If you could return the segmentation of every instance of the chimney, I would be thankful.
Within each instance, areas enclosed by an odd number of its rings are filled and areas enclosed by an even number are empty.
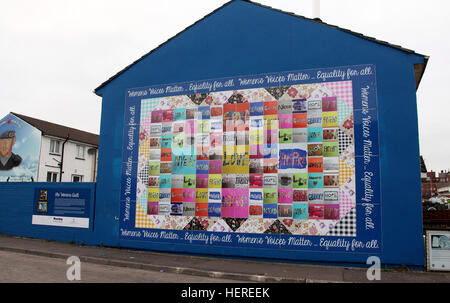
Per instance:
[[[321,22],[320,15],[320,0],[312,0],[312,18],[315,19],[320,20]]]

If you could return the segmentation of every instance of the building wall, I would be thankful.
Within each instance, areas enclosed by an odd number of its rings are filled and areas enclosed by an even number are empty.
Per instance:
[[[431,183],[431,181],[426,181],[422,183],[422,199],[428,199],[438,194],[437,185],[436,183]]]
[[[97,148],[94,146],[69,140],[65,145],[64,150],[63,169],[62,182],[72,182],[73,175],[77,175],[82,176],[82,182],[95,182],[94,171],[96,175],[95,160],[98,154],[89,154],[88,151],[91,148]],[[60,150],[62,150],[62,146],[64,139],[46,136],[42,136],[41,145],[41,150],[39,168],[39,175],[38,182],[47,182],[47,172],[54,172],[58,174],[57,181],[59,182],[60,169],[58,165],[58,161],[61,161],[61,154],[50,153],[50,145],[51,140],[59,140],[61,145]],[[77,157],[77,145],[85,146],[84,159],[82,159]]]
[[[20,157],[20,162],[8,169],[0,168],[0,182],[5,182],[9,180],[11,182],[28,182],[33,180],[36,181],[38,177],[39,155],[41,140],[41,131],[21,119],[10,113],[0,120],[0,134],[6,132],[13,131],[15,137],[11,152],[14,158],[18,159]]]
[[[375,64],[377,72],[377,86],[382,204],[382,217],[383,245],[382,262],[422,265],[424,261],[421,214],[421,196],[418,133],[414,70],[414,64],[423,62],[423,57],[369,41],[330,27],[241,1],[235,1],[201,21],[150,54],[116,78],[98,92],[102,95],[101,144],[100,148],[97,204],[98,231],[104,233],[105,242],[111,245],[209,253],[254,256],[262,256],[293,259],[365,262],[366,255],[286,252],[276,254],[250,249],[239,250],[169,245],[158,245],[118,240],[118,209],[121,176],[124,103],[126,89],[169,83],[283,71],[365,64]],[[403,178],[397,177],[400,170]]]
[[[382,200],[381,216],[383,233],[383,249],[380,256],[383,264],[424,265],[424,253],[422,230],[420,177],[418,133],[414,73],[414,63],[423,63],[423,57],[407,53],[357,37],[339,30],[242,1],[235,1],[196,24],[131,67],[98,92],[102,95],[102,110],[98,176],[96,188],[95,222],[93,231],[31,226],[31,211],[34,187],[21,184],[16,185],[0,184],[0,193],[8,200],[0,222],[0,232],[49,239],[115,246],[169,251],[268,258],[357,263],[366,263],[367,254],[290,251],[271,251],[254,249],[250,246],[239,249],[224,247],[208,247],[201,245],[185,245],[119,240],[119,207],[122,159],[125,91],[129,88],[197,80],[293,70],[366,64],[375,64],[377,72],[377,81],[381,184]],[[46,162],[50,163],[48,142],[42,145],[41,152]],[[403,178],[397,177],[400,170]]]
[[[0,182],[0,191],[2,206],[5,211],[0,212],[0,233],[18,236],[37,238],[64,242],[85,243],[83,244],[97,245],[101,243],[101,239],[96,239],[93,230],[94,227],[92,214],[95,207],[95,183],[56,183],[34,182]],[[91,219],[91,223],[90,228],[74,228],[53,226],[33,225],[32,220],[33,208],[35,204],[35,190],[43,188],[86,189],[91,191],[90,203]]]
[[[438,175],[435,171],[431,171],[423,174],[421,179],[422,185],[422,199],[428,199],[446,191],[442,188],[450,181],[450,173],[446,171],[441,171]]]

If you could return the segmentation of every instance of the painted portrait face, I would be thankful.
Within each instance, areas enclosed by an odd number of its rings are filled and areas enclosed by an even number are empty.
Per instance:
[[[15,137],[11,138],[4,138],[0,139],[0,156],[5,157],[7,157],[11,155],[12,149],[13,144],[14,146],[15,141]]]

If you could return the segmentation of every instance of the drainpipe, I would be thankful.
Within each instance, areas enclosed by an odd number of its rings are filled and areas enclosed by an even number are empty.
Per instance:
[[[63,167],[64,153],[64,148],[66,143],[69,139],[69,134],[68,134],[65,140],[62,145],[61,161],[60,164],[60,173],[59,182],[62,182]]]
[[[93,155],[93,170],[91,170],[92,175],[91,180],[91,182],[96,182],[96,177],[97,159],[97,148],[93,147],[95,148],[92,148],[88,149],[88,153],[89,155]]]
[[[94,169],[93,178],[93,182],[96,182],[97,166],[98,165],[97,160],[97,149],[95,149],[94,158]]]

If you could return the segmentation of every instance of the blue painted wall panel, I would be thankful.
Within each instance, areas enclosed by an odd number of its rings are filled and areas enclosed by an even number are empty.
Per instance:
[[[158,49],[102,89],[104,106],[102,113],[120,121],[123,116],[123,110],[116,110],[124,101],[124,92],[128,88],[213,78],[313,68],[317,68],[363,64],[375,64],[377,71],[377,81],[381,168],[383,248],[382,262],[423,265],[424,260],[423,243],[420,237],[421,231],[421,205],[417,115],[413,64],[423,62],[423,57],[408,53],[363,39],[336,29],[245,2],[236,1],[200,22]],[[277,255],[248,249],[237,252],[232,249],[224,249],[220,252],[210,247],[193,248],[179,245],[175,250],[198,251],[205,253],[242,254],[249,256],[277,257],[310,260],[323,260],[353,262],[364,262],[367,256],[350,254],[332,255],[325,253],[298,253],[284,252]],[[99,179],[99,187],[107,189],[100,192],[98,199],[112,201],[109,205],[117,203],[119,197],[115,194],[121,179],[107,175]],[[119,157],[121,148],[117,146],[117,136],[122,131],[115,128],[115,139],[104,143],[110,158]],[[120,244],[156,249],[172,249],[168,246],[126,242]],[[103,123],[101,130],[112,131],[112,124]],[[115,163],[109,160],[104,166]]]
[[[35,200],[35,190],[52,188],[61,189],[71,189],[69,188],[87,189],[91,191],[90,203],[91,219],[94,212],[95,204],[95,183],[52,183],[30,182],[23,183],[13,182],[0,182],[0,192],[2,208],[3,209],[0,213],[0,233],[18,236],[30,237],[65,242],[83,243],[88,244],[95,245],[99,243],[92,228],[87,229],[83,228],[74,228],[53,226],[35,225],[32,224],[32,218]]]

